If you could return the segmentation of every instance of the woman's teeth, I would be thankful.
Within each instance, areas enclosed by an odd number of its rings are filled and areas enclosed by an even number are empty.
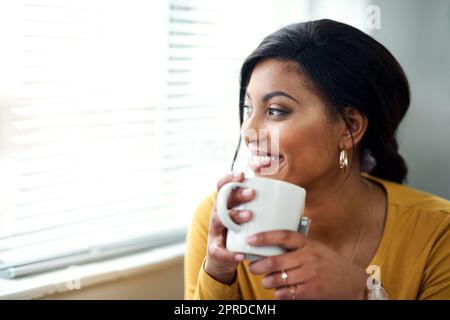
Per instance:
[[[262,168],[271,168],[274,170],[278,171],[279,166],[282,161],[283,161],[283,157],[278,156],[258,155],[252,155],[251,163],[250,164],[250,168],[256,173],[261,173]],[[273,172],[269,174],[275,174],[278,172]],[[270,173],[265,172],[268,174]]]
[[[255,155],[253,156],[252,157],[252,162],[262,164],[267,164],[271,162],[274,162],[279,160],[279,157],[277,156],[263,156]]]

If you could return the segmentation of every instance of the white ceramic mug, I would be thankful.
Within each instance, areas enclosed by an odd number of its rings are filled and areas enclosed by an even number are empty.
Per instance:
[[[286,251],[278,246],[268,246],[260,247],[252,246],[247,243],[247,238],[252,235],[261,232],[275,230],[285,230],[300,231],[302,227],[300,223],[303,214],[306,192],[302,187],[286,182],[269,178],[257,177],[248,177],[242,182],[230,182],[221,187],[218,193],[216,203],[216,210],[219,218],[224,225],[228,230],[226,243],[226,247],[229,251],[246,253],[248,259],[253,260],[265,256],[277,255]],[[229,210],[227,206],[228,199],[231,191],[237,187],[254,189],[256,192],[255,198],[249,202],[243,203],[231,209],[240,210],[250,210],[252,213],[252,219],[248,222],[239,225],[234,222],[229,215]]]

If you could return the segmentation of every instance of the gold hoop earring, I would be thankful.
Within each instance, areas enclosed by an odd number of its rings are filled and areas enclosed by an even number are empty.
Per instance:
[[[342,151],[341,149],[339,160],[339,165],[340,173],[344,173],[347,169],[348,165],[348,156],[347,151],[343,149]]]

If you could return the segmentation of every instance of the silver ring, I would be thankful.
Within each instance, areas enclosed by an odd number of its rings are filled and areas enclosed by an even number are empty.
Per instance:
[[[281,279],[282,280],[284,285],[286,286],[287,285],[288,273],[287,275],[286,271],[282,270],[280,275]]]

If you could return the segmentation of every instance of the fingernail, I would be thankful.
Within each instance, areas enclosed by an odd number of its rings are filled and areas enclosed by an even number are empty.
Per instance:
[[[238,261],[243,261],[245,258],[244,254],[236,254],[235,256],[235,260]]]
[[[253,189],[245,189],[242,191],[242,195],[246,197],[251,196],[253,192]]]
[[[240,171],[237,171],[233,173],[233,177],[239,177],[241,173]]]
[[[247,211],[240,211],[239,213],[239,217],[243,219],[245,219],[249,217],[250,213]]]

